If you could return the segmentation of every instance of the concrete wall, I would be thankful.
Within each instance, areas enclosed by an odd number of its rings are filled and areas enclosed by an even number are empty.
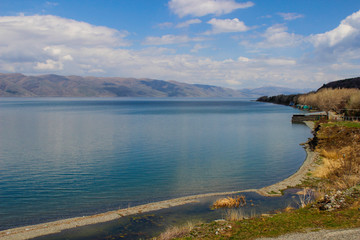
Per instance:
[[[296,114],[298,115],[293,115],[292,120],[293,123],[300,123],[306,121],[314,121],[318,120],[322,118],[326,118],[326,116],[322,115],[308,115]]]

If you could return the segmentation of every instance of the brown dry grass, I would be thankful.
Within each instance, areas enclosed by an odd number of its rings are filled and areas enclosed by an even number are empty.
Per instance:
[[[321,189],[326,190],[333,189],[346,189],[358,184],[360,184],[360,129],[356,128],[336,126],[331,126],[325,127],[323,124],[318,133],[319,142],[316,149],[320,154],[322,158],[322,164],[313,172],[313,176],[320,178],[327,179],[327,181],[322,183]]]
[[[290,206],[286,207],[284,210],[283,208],[283,212],[291,212],[295,210],[295,208]]]
[[[348,109],[360,109],[360,94],[354,94],[356,95],[352,95],[349,100],[348,105]],[[360,112],[359,111],[353,110],[349,110],[349,115],[357,115],[355,114]]]
[[[298,98],[298,102],[304,105],[308,105],[321,110],[328,111],[338,111],[342,109],[360,109],[360,89],[321,89],[320,91],[313,93],[306,94],[302,95]],[[347,114],[358,114],[360,111],[358,110],[353,110]]]
[[[225,219],[229,221],[239,221],[245,219],[246,217],[243,210],[241,209],[228,209],[225,213]]]
[[[312,190],[308,188],[304,188],[303,190],[297,193],[299,197],[299,207],[302,208],[306,207],[307,205],[313,201],[314,197],[313,191]]]
[[[217,209],[220,208],[236,208],[241,207],[246,205],[246,200],[245,196],[241,195],[242,196],[230,197],[219,199],[213,204],[213,208]]]
[[[336,169],[340,168],[342,163],[341,163],[339,154],[337,151],[331,150],[328,151],[324,149],[320,150],[321,157],[321,165],[314,170],[313,175],[315,177],[321,178],[325,178],[331,173]]]
[[[195,225],[195,224],[191,222],[187,222],[185,225],[181,226],[174,226],[169,228],[159,236],[153,239],[156,240],[168,240],[176,238],[180,238],[184,236],[192,231]]]

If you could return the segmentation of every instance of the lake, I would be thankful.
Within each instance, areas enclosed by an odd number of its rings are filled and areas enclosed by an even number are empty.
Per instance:
[[[299,110],[284,106],[250,101],[249,99],[181,99],[175,98],[153,99],[131,98],[0,98],[0,230],[71,217],[87,215],[177,197],[204,193],[221,192],[263,187],[278,182],[296,172],[306,157],[305,151],[299,144],[311,137],[311,130],[304,125],[291,125],[291,116]]]

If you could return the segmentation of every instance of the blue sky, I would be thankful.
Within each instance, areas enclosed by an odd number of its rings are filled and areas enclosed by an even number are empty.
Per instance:
[[[61,0],[57,1],[29,0],[0,0],[0,72],[5,73],[19,72],[32,75],[54,73],[52,74],[90,76],[147,78],[216,85],[238,89],[266,86],[277,86],[297,88],[316,88],[327,82],[340,79],[360,76],[360,0],[255,0],[251,1],[227,0],[90,0],[79,1]]]

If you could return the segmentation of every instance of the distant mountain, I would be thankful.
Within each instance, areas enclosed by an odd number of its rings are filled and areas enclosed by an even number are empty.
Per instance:
[[[253,89],[247,89],[237,90],[209,85],[195,84],[189,84],[173,81],[168,81],[152,79],[121,78],[119,77],[92,77],[70,76],[64,76],[51,74],[34,76],[27,76],[19,73],[11,74],[4,74],[0,73],[0,97],[240,97],[255,98],[266,95],[292,94],[303,93],[312,89],[295,89],[276,87],[264,87]]]
[[[339,88],[355,88],[360,89],[360,77],[355,77],[357,78],[353,78],[341,80],[330,82],[326,84],[325,84],[320,88],[318,90],[325,88],[330,88],[334,89]]]
[[[149,79],[121,78],[115,77],[104,78],[98,77],[64,76],[49,74],[51,75],[28,76],[21,74],[0,74],[0,96],[3,97],[249,97],[248,95],[236,90],[208,85],[182,83],[174,81],[168,81]]]
[[[269,96],[282,95],[280,94],[286,95],[297,94],[309,92],[313,90],[313,89],[308,88],[304,89],[296,89],[279,87],[267,86],[268,87],[263,87],[252,89],[245,89],[239,90],[243,93],[248,95],[261,96]]]

